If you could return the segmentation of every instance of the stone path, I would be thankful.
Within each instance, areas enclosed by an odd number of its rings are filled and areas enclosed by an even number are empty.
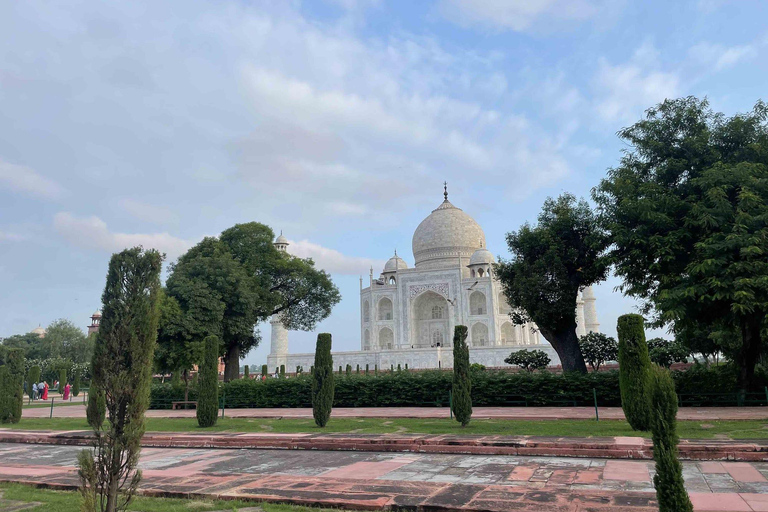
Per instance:
[[[530,420],[586,419],[595,419],[595,410],[591,407],[473,407],[473,419],[507,419]],[[382,407],[380,408],[333,408],[333,418],[449,418],[449,409],[438,407]],[[678,420],[698,420],[705,421],[728,420],[757,420],[768,419],[768,407],[684,407],[679,409]],[[258,409],[226,409],[225,415],[229,417],[268,418],[312,418],[312,408],[260,408]],[[146,417],[177,418],[195,417],[195,410],[151,410],[146,413]],[[85,406],[69,405],[65,407],[54,408],[53,417],[67,417],[85,418]],[[600,419],[625,419],[621,407],[600,407],[599,412]],[[24,409],[23,418],[49,418],[50,410],[45,408]]]
[[[597,510],[648,512],[656,509],[652,483],[653,463],[649,461],[611,460],[592,458],[538,457],[324,451],[244,450],[150,448],[142,450],[141,465],[144,476],[141,492],[151,495],[194,496],[253,499],[363,509],[390,509],[395,507],[436,508],[451,511],[547,511],[563,512]],[[768,510],[768,463],[722,462],[683,462],[686,484],[697,512]],[[0,448],[0,480],[43,483],[53,486],[73,487],[77,484],[74,466],[79,447],[1,443]]]

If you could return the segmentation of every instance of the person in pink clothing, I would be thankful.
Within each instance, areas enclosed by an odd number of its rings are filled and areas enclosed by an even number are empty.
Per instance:
[[[49,386],[47,382],[45,382],[43,391],[42,396],[42,398],[43,400],[47,400],[48,396]]]
[[[65,401],[69,399],[71,387],[69,383],[67,383],[64,388],[63,396],[63,400],[65,400]]]

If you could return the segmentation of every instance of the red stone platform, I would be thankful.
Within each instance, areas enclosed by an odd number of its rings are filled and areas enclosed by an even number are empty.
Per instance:
[[[289,434],[267,433],[203,433],[147,432],[142,439],[142,446],[164,448],[231,448],[392,452],[441,453],[492,455],[591,457],[626,459],[652,459],[652,441],[639,437],[565,438],[524,436],[478,436],[395,434],[325,434],[303,433]],[[768,461],[768,441],[681,440],[679,450],[681,459],[691,460]],[[90,445],[91,431],[37,431],[0,429],[0,442],[60,445]]]

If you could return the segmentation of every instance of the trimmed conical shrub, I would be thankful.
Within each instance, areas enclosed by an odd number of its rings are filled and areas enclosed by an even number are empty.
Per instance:
[[[249,365],[246,365],[244,366],[243,377],[246,381],[247,380],[249,379],[249,374],[250,372]]]
[[[76,397],[78,396],[80,392],[81,382],[81,377],[79,372],[77,372],[74,376],[72,389],[71,390],[73,396]]]
[[[23,408],[24,392],[24,373],[25,359],[23,350],[19,348],[6,349],[5,347],[0,347],[0,423],[18,423],[21,418]]]
[[[95,430],[100,429],[105,419],[106,409],[106,404],[104,392],[98,388],[92,380],[88,393],[88,397],[86,413],[88,424]]]
[[[618,339],[619,381],[622,406],[627,421],[634,430],[645,431],[650,429],[648,378],[651,365],[644,333],[644,318],[636,313],[619,316],[617,325]]]
[[[284,379],[286,374],[285,371],[285,364],[281,365],[280,366],[279,378]]]
[[[65,368],[60,368],[59,371],[59,380],[58,389],[59,393],[63,395],[65,386],[66,386],[67,380],[67,369]]]
[[[469,350],[466,341],[468,331],[466,326],[458,325],[454,330],[453,346],[454,366],[452,388],[452,409],[456,419],[463,427],[470,423],[472,413],[471,384],[469,369]]]
[[[352,368],[350,364],[347,364],[345,370],[347,376],[349,376],[351,373]]]
[[[651,409],[650,420],[653,442],[653,452],[655,463],[655,474],[653,479],[660,512],[692,512],[693,508],[685,487],[682,472],[682,467],[678,459],[678,439],[676,429],[677,397],[675,391],[674,382],[668,370],[654,365],[649,374],[649,389]]]
[[[268,366],[265,364],[263,364],[261,369],[261,373],[264,378],[266,378],[268,374]]]
[[[200,374],[198,388],[198,395],[196,413],[198,424],[202,428],[214,426],[217,423],[219,402],[218,392],[219,388],[218,377],[218,359],[220,351],[220,344],[218,336],[207,336],[204,341],[204,346],[203,359],[200,365],[199,370]]]
[[[332,338],[330,333],[322,333],[318,335],[314,363],[314,372],[312,378],[312,396],[313,414],[316,424],[320,427],[325,427],[330,417],[332,409],[334,394],[334,386],[333,363],[331,354]]]

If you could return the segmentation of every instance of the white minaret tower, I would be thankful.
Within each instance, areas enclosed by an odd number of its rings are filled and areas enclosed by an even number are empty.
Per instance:
[[[588,286],[582,291],[582,295],[584,312],[584,321],[586,332],[600,332],[599,327],[600,325],[597,318],[596,305],[596,299],[592,287]]]
[[[583,291],[577,293],[576,310],[576,333],[578,337],[584,336],[588,331],[586,327],[585,316],[585,306],[583,294]]]
[[[271,349],[268,358],[268,370],[271,374],[276,368],[287,363],[288,345],[288,330],[283,326],[279,313],[272,316],[270,320],[271,330]],[[282,231],[273,244],[279,252],[287,252],[288,240],[283,236]]]

